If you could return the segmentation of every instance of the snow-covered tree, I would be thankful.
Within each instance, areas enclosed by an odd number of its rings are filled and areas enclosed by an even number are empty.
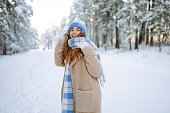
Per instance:
[[[93,14],[94,6],[92,0],[76,0],[78,1],[74,1],[72,6],[71,9],[70,15],[69,18],[70,21],[69,24],[73,21],[76,20],[80,20],[85,22],[87,29],[87,34],[89,37],[89,38],[93,40],[93,36],[92,32],[93,22],[92,24],[93,18],[94,12]]]
[[[36,28],[32,28],[33,33],[29,35],[32,35],[32,39],[31,44],[32,49],[38,49],[38,48],[40,44],[40,40],[38,38],[38,32]]]
[[[64,38],[64,36],[67,32],[67,24],[68,26],[67,21],[67,20],[64,16],[60,24],[60,26],[56,26],[54,25],[50,28],[47,30],[46,31],[43,35],[42,33],[41,40],[44,47],[43,46],[44,51],[46,48],[51,49],[52,49],[54,44],[55,46],[60,38]]]
[[[19,46],[18,48],[16,41],[16,38],[13,33],[12,33],[8,23],[9,23],[9,18],[8,14],[9,15],[7,10],[8,8],[7,6],[8,2],[3,0],[1,0],[0,3],[0,8],[1,12],[0,17],[0,54],[5,54],[3,55],[10,54],[11,54],[11,51],[15,53],[15,52],[19,50]]]
[[[60,24],[60,30],[59,34],[56,35],[59,35],[61,38],[66,34],[67,30],[67,20],[64,16]]]
[[[42,35],[42,39],[41,37],[44,48],[43,49],[49,48],[47,49],[52,49],[53,36],[50,29],[48,30],[43,34]]]
[[[119,48],[120,41],[123,40],[131,42],[131,38],[135,38],[135,49],[138,49],[138,44],[140,44],[144,41],[146,41],[146,45],[150,40],[150,45],[153,45],[153,36],[157,36],[158,34],[162,34],[164,38],[169,36],[169,16],[170,8],[169,1],[167,0],[118,0],[120,1],[114,0],[75,0],[75,1],[71,9],[70,18],[69,16],[70,21],[76,20],[76,19],[85,21],[87,28],[87,33],[90,39],[95,42],[95,43],[98,47],[105,46],[113,45],[113,38],[116,38],[115,48]]]
[[[170,1],[168,0],[157,0],[154,2],[154,6],[152,10],[152,14],[151,18],[148,18],[152,21],[153,21],[152,25],[148,26],[151,27],[153,30],[152,35],[156,35],[154,34],[160,35],[160,34],[167,38],[168,38],[168,35],[170,31],[170,17],[167,15],[170,15]]]
[[[143,18],[145,15],[146,9],[145,5],[146,7],[146,1],[138,0],[133,0],[135,1],[129,0],[127,0],[124,4],[124,5],[119,11],[117,14],[117,15],[120,19],[119,18],[118,25],[122,28],[121,31],[121,35],[122,33],[121,37],[123,37],[123,39],[131,40],[131,38],[135,37],[135,49],[138,49],[138,43],[139,35],[139,31],[141,30],[143,22],[144,24],[146,20]]]
[[[120,19],[118,15],[116,15],[118,12],[122,7],[124,2],[122,0],[116,1],[118,0],[110,0],[106,5],[106,7],[104,9],[104,14],[106,15],[101,16],[107,18],[107,21],[105,18],[105,21],[103,21],[105,24],[105,28],[107,28],[107,31],[109,31],[109,34],[110,34],[109,37],[112,37],[108,39],[109,43],[111,41],[112,44],[113,42],[112,43],[113,35],[116,39],[116,41],[115,48],[119,48],[120,40],[121,36],[120,38],[120,30],[121,32],[120,27],[118,24],[118,20]],[[108,32],[105,32],[107,33],[108,33]]]
[[[13,9],[9,12],[11,13],[10,18],[12,24],[9,25],[14,29],[12,29],[14,33],[14,34],[17,38],[17,44],[21,47],[21,51],[27,50],[31,48],[32,44],[31,45],[32,41],[32,37],[33,38],[31,34],[33,34],[33,31],[32,31],[29,18],[32,16],[33,12],[32,13],[32,9],[29,5],[28,6],[24,0],[16,0],[12,3]]]
[[[1,3],[1,10],[3,11],[0,21],[1,19],[1,31],[3,31],[4,32],[0,32],[2,42],[0,49],[1,47],[0,53],[3,54],[11,54],[20,52],[28,50],[34,48],[33,45],[38,42],[37,37],[30,25],[30,18],[33,14],[33,12],[32,7],[25,2],[25,0],[1,0],[0,5]]]

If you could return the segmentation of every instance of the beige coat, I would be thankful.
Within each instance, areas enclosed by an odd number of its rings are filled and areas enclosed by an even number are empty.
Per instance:
[[[76,59],[76,61],[70,64],[70,68],[72,84],[73,93],[74,109],[75,110],[74,113],[101,113],[101,90],[97,77],[101,72],[101,67],[100,62],[97,57],[97,53],[90,45],[82,49],[82,51],[84,55],[80,58]],[[62,55],[59,55],[59,53],[63,52],[63,41],[59,40],[59,41],[55,49],[55,53],[54,56],[55,60],[55,64],[58,66],[65,66],[62,62]],[[63,86],[62,84],[62,88],[61,95],[63,92]]]

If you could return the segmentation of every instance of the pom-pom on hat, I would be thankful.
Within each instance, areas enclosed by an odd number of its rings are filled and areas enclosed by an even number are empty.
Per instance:
[[[76,22],[72,22],[69,27],[68,29],[68,33],[70,31],[72,27],[77,27],[80,28],[84,33],[86,37],[86,27],[84,23],[85,22],[79,21],[74,21]]]

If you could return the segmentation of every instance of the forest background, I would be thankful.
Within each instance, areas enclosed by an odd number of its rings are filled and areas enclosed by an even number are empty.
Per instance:
[[[117,48],[115,49],[123,48],[126,50],[139,50],[141,44],[142,48],[155,46],[159,47],[159,51],[161,52],[161,47],[164,46],[168,47],[170,44],[170,1],[168,0],[105,0],[74,0],[72,5],[70,9],[70,14],[68,18],[64,17],[61,22],[60,26],[52,26],[43,33],[39,35],[36,28],[31,28],[30,18],[33,16],[33,10],[31,6],[24,0],[1,0],[0,3],[0,54],[2,55],[13,54],[22,52],[27,51],[31,49],[37,49],[42,48],[43,50],[48,49],[52,49],[57,43],[58,39],[63,37],[66,32],[68,27],[71,22],[77,20],[81,20],[85,22],[87,29],[87,34],[88,38],[94,42],[97,46],[103,48],[106,50]]]

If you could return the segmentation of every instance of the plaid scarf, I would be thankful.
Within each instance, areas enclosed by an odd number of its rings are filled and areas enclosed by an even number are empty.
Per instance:
[[[64,82],[63,92],[62,101],[62,113],[74,113],[73,104],[73,97],[72,86],[71,81],[72,83],[71,78],[71,76],[69,68],[69,63],[67,63],[66,68]]]
[[[101,58],[99,53],[97,53],[97,56],[100,62],[102,70],[99,76],[97,77],[100,83],[101,87],[104,87],[104,83],[106,82],[105,77],[103,70],[103,67],[101,63]],[[96,51],[98,50],[96,45],[91,41],[86,38],[80,38],[79,42],[84,41],[85,41],[91,45]]]

